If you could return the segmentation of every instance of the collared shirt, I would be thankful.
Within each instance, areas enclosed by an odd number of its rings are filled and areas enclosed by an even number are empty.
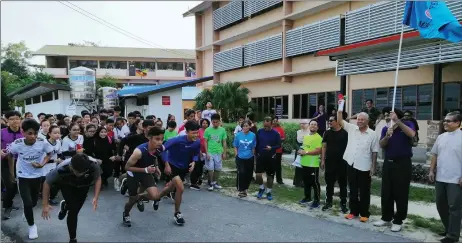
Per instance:
[[[371,169],[372,159],[372,153],[377,153],[379,150],[379,139],[376,134],[372,129],[368,128],[364,133],[360,131],[358,126],[344,121],[343,123],[343,127],[348,133],[348,143],[343,158],[348,164],[361,171],[368,171]]]
[[[446,132],[438,136],[433,147],[431,151],[432,154],[437,156],[437,162],[436,181],[440,182],[458,184],[460,179],[462,179],[462,130],[456,130],[452,132]]]

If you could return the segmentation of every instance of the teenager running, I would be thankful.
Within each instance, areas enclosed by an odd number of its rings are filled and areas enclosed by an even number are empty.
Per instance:
[[[77,227],[78,215],[84,203],[91,185],[95,184],[94,197],[92,201],[93,206],[93,210],[96,210],[101,186],[101,181],[99,165],[91,161],[87,155],[83,154],[78,154],[73,157],[61,163],[57,169],[48,174],[43,187],[43,198],[47,198],[50,193],[50,187],[56,186],[60,188],[64,199],[60,204],[60,210],[58,214],[58,219],[63,220],[67,216],[67,224],[70,241],[70,243],[77,243],[76,235]],[[47,220],[50,218],[50,212],[51,208],[47,200],[43,199],[42,202],[42,217]]]
[[[48,161],[51,153],[53,149],[47,141],[37,137],[40,126],[36,120],[29,119],[22,121],[23,138],[18,139],[10,146],[9,150],[10,156],[13,154],[17,154],[18,158],[16,166],[16,172],[18,179],[18,189],[23,202],[24,212],[25,217],[29,226],[29,239],[34,239],[38,238],[37,226],[35,225],[33,211],[33,207],[35,207],[37,203],[40,186],[41,184],[42,168]],[[47,155],[43,156],[45,152]]]
[[[127,162],[125,166],[127,173],[127,185],[129,193],[129,199],[125,206],[123,214],[123,224],[128,227],[131,227],[131,223],[130,212],[133,206],[143,198],[147,198],[154,201],[154,210],[157,210],[159,205],[159,195],[154,178],[153,174],[160,174],[160,172],[155,154],[160,153],[162,149],[163,133],[163,129],[158,127],[152,127],[147,134],[148,142],[140,145],[135,149]],[[138,189],[140,185],[148,193],[139,194]]]

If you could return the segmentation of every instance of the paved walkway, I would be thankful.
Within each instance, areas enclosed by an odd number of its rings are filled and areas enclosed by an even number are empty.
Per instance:
[[[338,242],[409,242],[409,239],[384,234],[337,223],[285,210],[267,205],[263,205],[225,196],[219,193],[202,191],[197,192],[186,189],[182,209],[187,224],[182,227],[176,226],[173,222],[173,205],[170,200],[163,200],[158,211],[154,212],[150,204],[146,204],[146,210],[141,213],[135,207],[132,211],[132,228],[127,228],[121,225],[123,206],[127,199],[111,189],[102,192],[97,212],[91,211],[91,195],[87,200],[79,216],[78,240],[82,242],[142,242],[165,241],[178,242],[182,241],[195,242],[220,242],[224,241],[241,242],[283,242],[319,241]],[[34,241],[47,242],[68,242],[68,235],[65,221],[59,221],[56,216],[57,208],[54,208],[53,218],[47,222],[40,218],[41,210],[39,206],[34,210],[39,232],[39,239]],[[27,241],[27,224],[22,219],[22,209],[12,213],[12,218],[7,221],[2,221],[2,231],[8,234],[16,234],[15,238]],[[18,205],[20,200],[15,200]]]

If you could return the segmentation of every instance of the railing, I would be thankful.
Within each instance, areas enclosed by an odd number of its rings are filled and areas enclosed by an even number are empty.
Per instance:
[[[400,64],[400,68],[412,68],[424,65],[462,61],[462,43],[452,43],[445,41],[426,41],[419,44],[404,45],[402,50]],[[357,55],[348,57],[340,58],[337,63],[337,74],[338,76],[385,71],[390,71],[396,69],[397,57],[397,49],[390,50],[367,54],[363,53],[358,53]]]
[[[46,73],[52,75],[67,75],[67,68],[45,68],[41,71],[44,73]]]
[[[282,3],[282,1],[273,1],[267,0],[269,1],[244,1],[244,17],[248,17],[255,14],[272,7],[274,6]]]
[[[276,35],[244,45],[244,66],[247,66],[266,62],[276,60],[282,58],[282,33]]]
[[[320,50],[336,47],[340,45],[340,16],[324,20],[311,24],[303,26],[287,31],[286,48],[286,55],[287,57],[310,53]]]
[[[160,77],[175,77],[184,78],[185,76],[185,71],[169,70],[157,70],[155,75],[159,76]],[[149,77],[149,72],[148,75]]]
[[[231,1],[231,2],[222,7],[217,9],[213,11],[213,26],[214,30],[217,30],[234,23],[242,19],[243,17],[243,2],[241,1]]]
[[[214,54],[213,66],[214,72],[220,72],[229,70],[242,67],[243,65],[243,46],[240,46]]]
[[[387,1],[374,4],[352,11],[346,13],[345,18],[345,44],[349,44],[362,41],[387,36],[401,32],[401,28],[405,5],[405,1]],[[448,7],[458,19],[462,19],[462,1],[446,1]],[[405,26],[404,31],[408,31],[413,30],[409,27]]]
[[[109,75],[110,76],[128,76],[128,70],[126,69],[96,69],[96,75],[99,76]]]

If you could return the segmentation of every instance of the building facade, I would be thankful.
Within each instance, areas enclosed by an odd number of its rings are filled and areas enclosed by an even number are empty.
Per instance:
[[[46,60],[46,67],[43,72],[50,74],[59,79],[68,79],[68,75],[69,69],[82,66],[96,70],[97,79],[107,75],[117,79],[120,86],[126,85],[149,84],[153,85],[167,83],[174,81],[191,79],[196,77],[195,56],[195,50],[175,49],[135,48],[70,46],[46,45],[34,53],[35,56],[45,56]]]
[[[196,21],[196,61],[198,77],[205,76],[213,76],[215,80],[202,84],[207,87],[214,84],[239,81],[251,91],[250,97],[256,104],[260,112],[274,114],[277,106],[283,108],[282,117],[291,121],[311,118],[320,104],[326,105],[329,113],[337,105],[337,91],[347,95],[347,112],[352,115],[364,108],[366,99],[372,99],[379,109],[391,105],[398,47],[405,2],[398,1],[377,2],[371,1],[232,1],[230,2],[203,2],[184,14],[185,17],[194,16]],[[421,136],[425,140],[428,120],[440,120],[444,112],[462,107],[462,44],[455,44],[437,40],[422,40],[417,32],[405,27],[405,32],[396,103],[396,108],[413,111],[419,123]],[[462,20],[462,1],[447,1],[448,6],[456,17]]]

